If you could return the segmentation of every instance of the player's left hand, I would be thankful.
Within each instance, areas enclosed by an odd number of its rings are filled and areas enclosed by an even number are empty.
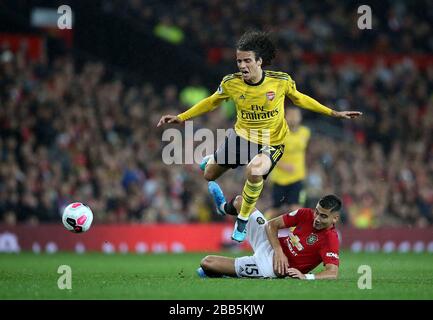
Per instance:
[[[337,112],[339,111],[333,111],[333,116],[338,118],[347,119],[351,119],[356,118],[362,115],[362,112],[354,111],[343,111]]]
[[[178,124],[183,122],[178,116],[172,115],[165,115],[163,116],[162,116],[157,125],[157,127],[159,127],[164,124],[169,123],[169,124],[172,123]]]
[[[290,278],[301,279],[305,279],[305,275],[297,269],[295,268],[289,268],[287,272],[287,276],[292,277]]]

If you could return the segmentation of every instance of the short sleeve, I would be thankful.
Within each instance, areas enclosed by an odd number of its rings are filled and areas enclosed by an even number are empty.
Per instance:
[[[296,86],[296,84],[294,80],[289,76],[289,80],[288,78],[286,85],[285,96],[289,97],[289,98],[293,96],[296,92],[297,91]]]
[[[329,264],[339,265],[339,242],[337,233],[332,233],[334,234],[329,235],[326,242],[324,244],[320,251],[320,254],[324,265]]]
[[[308,213],[306,209],[301,208],[285,214],[283,216],[283,220],[286,228],[291,227],[292,227],[297,225],[303,221],[304,221]]]
[[[227,78],[229,76],[224,77],[213,96],[217,97],[220,100],[224,99],[225,100],[229,98],[230,98],[229,89],[227,84],[228,82]]]

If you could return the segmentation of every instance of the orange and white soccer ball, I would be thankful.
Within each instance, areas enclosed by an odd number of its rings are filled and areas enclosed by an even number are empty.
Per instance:
[[[75,202],[70,204],[64,209],[62,217],[62,222],[66,229],[72,232],[77,233],[81,233],[85,232],[89,230],[92,224],[93,218],[93,214],[91,210],[88,206],[84,204],[79,202]]]

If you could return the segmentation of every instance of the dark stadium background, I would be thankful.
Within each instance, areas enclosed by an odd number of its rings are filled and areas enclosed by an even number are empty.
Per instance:
[[[433,6],[427,1],[221,1],[119,1],[102,1],[0,1],[0,252],[96,251],[130,253],[209,251],[249,249],[246,245],[237,246],[229,239],[233,221],[216,215],[198,165],[165,165],[161,160],[162,132],[156,125],[161,115],[186,110],[197,97],[213,93],[224,75],[235,72],[234,46],[237,38],[248,28],[272,32],[279,51],[272,69],[288,72],[294,79],[299,90],[338,110],[360,110],[364,117],[352,122],[342,121],[303,111],[304,122],[313,132],[308,152],[307,205],[312,206],[324,193],[336,193],[344,199],[340,229],[343,248],[349,252],[391,252],[431,254],[433,249]],[[81,235],[69,234],[61,224],[61,212],[65,205],[74,201],[86,202],[92,209],[96,218],[90,231]],[[65,4],[71,6],[74,16],[72,30],[61,31],[55,26],[34,26],[31,18],[37,8],[55,10]],[[195,128],[230,128],[234,122],[233,106],[226,105],[193,121]],[[229,197],[239,193],[244,182],[241,169],[225,174],[219,181]],[[359,31],[357,7],[369,4],[373,15],[373,29]],[[257,205],[264,210],[270,205],[269,184]]]

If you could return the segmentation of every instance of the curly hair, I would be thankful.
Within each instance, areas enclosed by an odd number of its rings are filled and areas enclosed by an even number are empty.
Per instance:
[[[253,31],[248,31],[242,35],[237,44],[236,49],[242,51],[254,51],[256,59],[262,58],[263,61],[262,66],[270,65],[276,54],[276,50],[275,46],[271,40],[269,34],[265,32]]]

